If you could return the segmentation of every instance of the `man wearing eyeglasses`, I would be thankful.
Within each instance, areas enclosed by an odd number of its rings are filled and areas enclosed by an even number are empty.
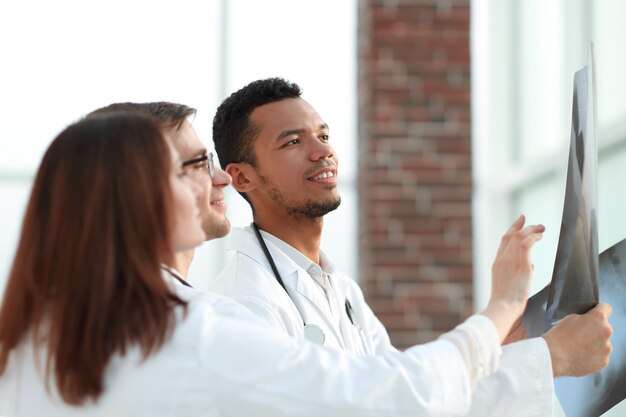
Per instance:
[[[119,111],[123,111],[143,114],[156,119],[161,126],[163,134],[170,140],[183,161],[182,165],[186,174],[193,179],[201,186],[202,190],[198,198],[198,203],[207,240],[223,237],[229,233],[230,223],[225,214],[226,208],[224,201],[224,188],[231,184],[231,176],[214,164],[213,154],[208,152],[206,146],[201,142],[190,121],[196,113],[196,109],[182,104],[167,102],[129,103],[131,102],[112,104],[94,111],[89,115]],[[176,254],[175,263],[172,267],[183,277],[187,276],[188,269],[193,259],[194,250],[188,252]]]

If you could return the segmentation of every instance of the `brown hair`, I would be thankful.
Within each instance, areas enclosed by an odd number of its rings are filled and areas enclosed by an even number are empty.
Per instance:
[[[178,130],[185,121],[196,114],[196,109],[183,104],[167,102],[148,102],[142,103],[122,102],[120,103],[114,103],[96,110],[88,114],[87,117],[121,111],[146,115],[155,119],[163,130]]]
[[[124,354],[130,344],[139,344],[145,357],[158,349],[170,336],[174,322],[174,306],[186,304],[174,295],[161,275],[160,262],[171,263],[173,253],[170,233],[172,222],[169,177],[172,163],[169,148],[155,122],[142,116],[123,113],[113,113],[84,119],[66,128],[52,143],[45,154],[36,176],[24,219],[20,239],[0,310],[0,375],[5,371],[11,352],[33,331],[35,345],[47,347],[46,376],[53,370],[57,387],[65,402],[78,405],[87,399],[96,400],[103,391],[103,375],[109,359],[116,352]]]

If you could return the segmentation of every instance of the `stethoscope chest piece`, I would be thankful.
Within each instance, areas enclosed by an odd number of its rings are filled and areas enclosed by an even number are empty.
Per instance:
[[[266,245],[256,224],[252,222],[252,227],[262,249],[271,267],[277,281],[289,297],[289,294],[280,274],[270,253]],[[318,325],[312,324],[305,324],[303,319],[304,329],[304,335],[306,340],[318,345],[323,345],[325,341],[325,335],[322,329]]]
[[[304,327],[304,335],[306,340],[315,344],[319,345],[323,345],[325,341],[325,335],[322,329],[318,325],[312,324],[306,324]]]

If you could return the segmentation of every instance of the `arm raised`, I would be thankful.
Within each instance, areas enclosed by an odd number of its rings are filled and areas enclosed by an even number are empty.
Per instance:
[[[503,237],[495,260],[492,267],[492,293],[488,306],[479,313],[491,319],[496,327],[500,336],[500,340],[504,341],[514,323],[518,320],[525,308],[532,279],[532,264],[530,258],[530,250],[536,242],[540,240],[545,229],[543,225],[533,225],[524,227],[525,218],[522,214],[513,224]]]

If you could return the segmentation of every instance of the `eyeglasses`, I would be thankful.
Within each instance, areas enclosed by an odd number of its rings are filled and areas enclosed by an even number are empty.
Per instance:
[[[208,155],[203,155],[199,157],[188,160],[182,162],[182,167],[185,172],[189,174],[195,172],[208,171],[210,177],[213,178],[215,173],[214,164],[213,154],[209,153]]]

